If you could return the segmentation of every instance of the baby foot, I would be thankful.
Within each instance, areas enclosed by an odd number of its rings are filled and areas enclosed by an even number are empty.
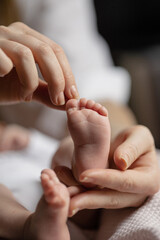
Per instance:
[[[82,172],[88,169],[95,168],[104,168],[108,167],[108,157],[110,145],[110,127],[107,110],[101,105],[91,100],[87,100],[83,98],[79,101],[74,99],[69,100],[66,105],[67,114],[68,118],[68,125],[74,144],[73,168],[73,172],[77,180],[79,180],[79,177]]]
[[[39,203],[35,212],[29,218],[26,224],[24,235],[25,235],[25,239],[44,240],[69,240],[70,238],[68,230],[66,223],[68,214],[69,204],[69,193],[66,187],[61,183],[60,183],[53,170],[49,169],[44,169],[41,174],[41,182],[44,193]]]

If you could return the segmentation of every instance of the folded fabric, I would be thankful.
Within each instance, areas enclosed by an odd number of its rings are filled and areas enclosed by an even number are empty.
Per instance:
[[[103,214],[101,220],[100,228],[96,240],[152,240],[159,240],[160,238],[160,192],[158,192],[158,193],[148,199],[145,204],[140,207],[136,209],[132,208],[129,208],[117,210],[103,210]]]
[[[115,210],[103,210],[100,226],[96,240],[152,240],[160,240],[160,191],[152,197],[149,197],[147,201],[140,207],[135,209],[136,208],[130,208]],[[160,161],[160,151],[157,150],[157,156]]]

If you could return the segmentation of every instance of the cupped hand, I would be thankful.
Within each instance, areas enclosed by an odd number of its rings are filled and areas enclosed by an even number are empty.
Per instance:
[[[57,44],[48,38],[38,32],[19,22],[15,22],[7,27],[3,26],[0,26],[0,101],[2,104],[19,102],[20,101],[29,101],[33,99],[39,101],[52,107],[57,106],[65,105],[65,98],[77,98],[78,94],[74,78],[70,66],[62,48]],[[42,74],[45,81],[42,81],[38,76],[36,64],[37,64]]]
[[[57,172],[60,179],[68,185],[71,193],[70,216],[83,209],[92,209],[103,208],[110,209],[130,207],[138,207],[145,201],[147,197],[156,193],[160,187],[160,172],[156,155],[153,138],[149,130],[143,126],[135,126],[125,130],[121,133],[118,136],[111,145],[110,160],[110,169],[91,169],[84,172],[80,175],[81,182],[91,183],[97,186],[96,188],[87,190],[74,184],[74,180],[72,174],[69,174],[69,169],[59,167]],[[76,186],[71,187],[71,183]],[[126,170],[124,172],[120,169]]]

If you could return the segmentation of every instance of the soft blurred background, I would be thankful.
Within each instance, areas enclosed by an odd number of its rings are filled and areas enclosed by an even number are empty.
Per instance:
[[[131,75],[132,85],[131,95],[129,104],[136,116],[139,123],[145,125],[150,128],[151,131],[154,136],[157,148],[160,148],[160,13],[160,0],[154,0],[150,1],[142,0],[125,0],[121,1],[117,0],[94,0],[97,17],[98,28],[100,33],[106,40],[110,47],[113,58],[116,65],[125,67]]]

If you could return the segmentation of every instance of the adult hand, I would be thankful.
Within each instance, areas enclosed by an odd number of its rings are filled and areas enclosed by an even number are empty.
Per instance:
[[[33,99],[46,104],[49,106],[54,107],[53,105],[60,106],[65,104],[65,98],[77,98],[78,94],[73,74],[63,50],[60,46],[48,38],[38,32],[19,22],[15,22],[7,27],[3,26],[0,26],[0,101],[2,104],[19,102],[22,101],[29,101]],[[36,64],[37,64],[43,76],[45,81],[42,81],[38,76]]]
[[[160,187],[160,173],[158,163],[156,156],[153,138],[149,130],[143,126],[135,126],[125,130],[121,133],[118,136],[111,145],[110,160],[110,167],[113,169],[91,169],[84,172],[80,175],[81,182],[91,183],[98,186],[96,188],[88,190],[77,186],[71,187],[71,181],[74,186],[74,180],[68,169],[58,167],[57,174],[62,181],[67,183],[71,192],[70,217],[80,210],[85,209],[92,209],[103,208],[110,209],[130,207],[138,207],[143,203],[148,196],[152,195],[158,191]],[[115,167],[117,166],[126,171],[121,171]]]

